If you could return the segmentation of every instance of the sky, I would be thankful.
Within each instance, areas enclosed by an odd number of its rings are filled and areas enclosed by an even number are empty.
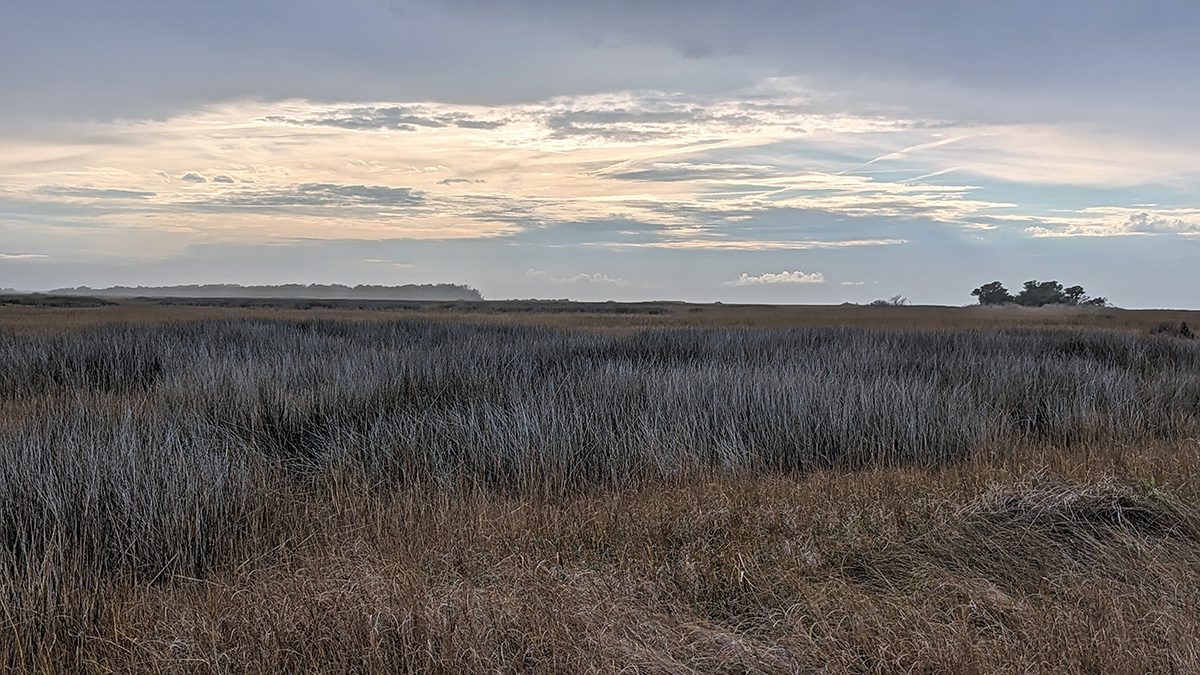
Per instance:
[[[222,283],[469,283],[490,299],[672,300],[809,304],[863,302],[900,294],[919,304],[969,304],[971,289],[996,279],[1015,289],[1028,279],[1057,279],[1126,307],[1200,307],[1200,39],[1200,3],[1189,1],[1013,0],[1007,2],[711,1],[242,0],[173,1],[0,0],[0,287],[33,290],[80,286]]]

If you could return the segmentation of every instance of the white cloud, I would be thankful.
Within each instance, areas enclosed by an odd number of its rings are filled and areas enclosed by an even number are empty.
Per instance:
[[[1076,211],[1058,212],[1052,215],[1032,218],[1039,224],[1028,226],[1025,231],[1032,236],[1040,238],[1053,237],[1089,237],[1142,236],[1171,234],[1187,236],[1200,236],[1200,209],[1190,208],[1148,210],[1122,207],[1093,207]]]
[[[1191,234],[1200,233],[1200,219],[1194,216],[1198,214],[1189,214],[1193,217],[1189,218],[1168,216],[1144,212],[1131,213],[1126,221],[1126,225],[1133,231],[1151,233],[1168,233]]]
[[[890,246],[908,244],[907,240],[899,239],[829,240],[743,240],[694,238],[692,239],[672,239],[655,242],[621,243],[607,244],[601,245],[610,248],[652,248],[690,250],[720,250],[755,251],[778,250],[817,250],[851,248],[873,246]]]
[[[1143,233],[1191,233],[1199,228],[1195,216],[1154,210],[1139,222],[1128,210],[1120,214],[1082,211],[1071,217],[1014,214],[1022,205],[991,198],[981,176],[1026,183],[1120,186],[1186,177],[1194,168],[1195,144],[1165,147],[1061,125],[985,125],[891,116],[825,112],[796,91],[770,87],[753,96],[716,96],[640,91],[557,97],[531,103],[487,106],[392,102],[232,101],[161,119],[67,125],[49,136],[0,138],[0,182],[6,195],[33,206],[68,203],[79,211],[74,221],[115,231],[119,227],[179,233],[179,246],[197,242],[262,243],[296,238],[450,240],[511,236],[560,223],[623,221],[631,223],[624,236],[580,228],[564,246],[714,250],[799,250],[904,244],[903,230],[846,233],[846,241],[807,241],[805,232],[754,232],[756,218],[786,209],[846,218],[932,221],[963,229],[1026,228],[1031,236],[1090,236]],[[89,138],[86,162],[74,152],[73,137]]]
[[[401,269],[405,269],[415,267],[412,263],[401,262],[383,259],[371,258],[361,260],[362,263],[372,265],[376,265]]]
[[[785,271],[777,273],[764,273],[756,276],[752,276],[743,272],[737,279],[723,284],[730,286],[742,286],[772,284],[825,284],[825,276],[819,272],[813,272],[809,273],[797,270],[795,271]]]
[[[48,256],[41,254],[20,254],[4,253],[0,252],[0,260],[20,260],[43,259],[49,258]]]
[[[593,284],[619,286],[627,286],[631,283],[619,277],[612,277],[602,273],[582,273],[571,276],[555,276],[543,270],[530,269],[526,270],[526,278],[557,284]]]

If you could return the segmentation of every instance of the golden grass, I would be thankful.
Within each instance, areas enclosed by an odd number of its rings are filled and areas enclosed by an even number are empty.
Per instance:
[[[803,473],[699,469],[621,489],[597,487],[550,497],[423,482],[381,484],[340,468],[315,480],[299,480],[278,466],[253,464],[255,470],[280,472],[248,484],[269,487],[247,499],[246,522],[216,521],[244,533],[205,574],[72,567],[71,553],[48,547],[45,559],[0,562],[0,672],[60,673],[473,672],[1197,672],[1200,664],[1200,439],[1074,442],[1070,447],[985,447],[939,465],[816,469]],[[133,303],[90,309],[0,307],[0,330],[51,334],[116,322],[196,321],[211,318],[388,320],[402,317],[538,325],[623,332],[645,327],[776,327],[847,326],[895,329],[1094,328],[1146,331],[1163,322],[1195,321],[1195,313],[964,308],[768,307],[663,305],[663,314],[524,312],[474,309],[368,310],[192,307]],[[0,433],[67,400],[84,407],[89,396],[0,399]],[[114,418],[163,403],[158,392],[95,394]],[[157,450],[155,431],[129,427],[147,447]],[[75,531],[46,535],[94,542]],[[199,519],[190,529],[206,544]]]
[[[117,580],[69,591],[68,613],[44,617],[39,636],[14,625],[0,665],[46,672],[584,672],[1190,672],[1200,668],[1200,526],[1196,506],[1200,445],[1190,442],[1128,448],[1109,446],[1083,453],[1033,450],[934,469],[881,469],[858,472],[824,471],[796,477],[699,476],[625,492],[602,491],[556,502],[414,488],[381,496],[352,483],[310,493],[292,492],[287,543],[204,580],[173,577],[151,583]]]
[[[859,306],[747,305],[664,303],[612,304],[612,311],[553,311],[518,301],[465,304],[457,303],[427,303],[416,309],[362,309],[327,307],[299,309],[285,307],[229,307],[198,305],[161,305],[151,301],[129,300],[102,307],[67,308],[0,305],[0,328],[25,333],[55,332],[123,322],[195,321],[209,319],[329,319],[363,321],[381,321],[401,319],[426,319],[478,323],[535,325],[606,332],[628,332],[650,328],[695,327],[793,328],[816,327],[845,327],[893,330],[977,330],[998,328],[1101,329],[1147,331],[1163,323],[1200,325],[1200,311],[1178,310],[1127,310],[1107,308],[942,307],[938,306],[880,307]]]

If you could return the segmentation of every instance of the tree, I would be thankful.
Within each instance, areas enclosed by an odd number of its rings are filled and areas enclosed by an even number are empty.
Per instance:
[[[1013,302],[1013,297],[1000,281],[993,281],[973,290],[970,295],[977,297],[981,305],[998,305]]]
[[[1031,280],[1024,282],[1022,290],[1013,297],[999,281],[991,282],[973,290],[971,294],[979,299],[981,305],[994,305],[1014,302],[1022,306],[1039,307],[1047,305],[1088,306],[1107,306],[1107,299],[1103,297],[1091,298],[1087,296],[1083,287],[1078,285],[1064,288],[1063,284],[1055,280],[1045,281]]]
[[[1083,286],[1076,285],[1065,289],[1063,293],[1066,299],[1066,304],[1076,305],[1085,301],[1085,294]]]
[[[889,299],[878,299],[871,302],[869,306],[882,307],[894,307],[905,306],[909,304],[909,300],[905,297],[901,295],[896,295]]]
[[[1062,284],[1056,281],[1039,282],[1037,279],[1024,282],[1022,291],[1015,298],[1016,302],[1024,306],[1036,307],[1053,304],[1067,304],[1067,299]]]

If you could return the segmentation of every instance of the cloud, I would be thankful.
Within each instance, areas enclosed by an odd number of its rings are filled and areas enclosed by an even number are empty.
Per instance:
[[[42,186],[35,191],[39,194],[55,197],[62,197],[86,199],[148,199],[156,196],[155,192],[139,190],[64,186]]]
[[[866,283],[862,281],[844,281],[839,284],[845,286],[861,286]]]
[[[306,183],[297,185],[262,188],[247,188],[232,192],[224,192],[192,202],[193,205],[202,205],[214,208],[250,209],[301,207],[400,207],[418,205],[424,202],[425,198],[422,192],[411,188],[376,185],[345,185],[329,183]]]
[[[281,115],[268,115],[262,119],[267,122],[301,126],[331,127],[350,130],[386,130],[415,131],[419,128],[438,128],[453,127],[476,130],[495,130],[507,124],[507,120],[479,118],[459,110],[448,110],[421,105],[375,105],[377,106],[336,107],[323,112],[297,116]]]
[[[415,266],[411,263],[394,261],[385,259],[373,258],[362,259],[360,263],[371,265],[375,265],[400,269],[407,269]]]
[[[819,250],[879,246],[891,246],[907,244],[907,239],[870,239],[825,241],[819,240],[762,240],[698,239],[667,239],[663,241],[602,244],[616,248],[653,248],[691,250],[765,251],[772,250]]]
[[[1195,153],[1164,149],[1066,128],[963,124],[916,116],[834,112],[792,83],[764,82],[760,88],[731,95],[629,90],[487,106],[426,102],[323,103],[306,100],[233,101],[158,120],[123,120],[63,130],[88,138],[88,164],[81,165],[70,142],[46,142],[43,137],[0,140],[0,170],[7,192],[33,201],[38,215],[90,198],[92,212],[74,217],[98,227],[158,227],[196,240],[265,241],[282,237],[437,238],[487,237],[532,233],[519,241],[574,247],[730,251],[810,250],[901,245],[914,223],[934,222],[954,229],[1023,231],[1034,237],[1098,233],[1096,223],[1023,210],[1017,187],[999,193],[986,177],[1036,176],[1055,184],[1133,183],[1164,175],[1180,177]],[[1099,229],[1121,232],[1188,230],[1190,219],[1153,211],[1163,219],[1122,225],[1106,215]],[[845,171],[883,157],[893,158],[887,169],[849,175]],[[428,131],[397,138],[362,129],[390,129],[403,124]],[[202,156],[180,156],[179,147],[204,147]],[[813,215],[789,224],[782,219],[798,213]],[[591,226],[602,221],[624,224],[618,229]]]
[[[621,278],[611,277],[602,273],[582,273],[571,276],[555,276],[545,271],[534,269],[528,269],[525,274],[528,279],[541,281],[556,284],[565,284],[569,285],[580,284],[621,286],[627,286],[631,283]]]
[[[453,122],[456,127],[467,129],[475,129],[486,130],[497,129],[508,123],[503,120],[489,120],[467,119],[457,119]]]
[[[745,286],[775,284],[824,284],[826,280],[822,272],[813,272],[809,273],[798,270],[794,271],[785,271],[777,273],[764,273],[753,277],[747,273],[742,273],[737,279],[722,284],[728,286]]]
[[[737,139],[799,136],[832,131],[863,133],[915,128],[921,124],[910,120],[875,116],[820,112],[805,98],[792,91],[780,91],[766,97],[759,95],[722,98],[684,95],[653,91],[626,91],[551,99],[536,106],[525,106],[517,117],[530,121],[549,131],[549,139],[574,144],[654,145],[687,143],[694,146],[705,144],[738,145]]]
[[[1173,217],[1158,215],[1143,211],[1130,214],[1125,224],[1131,232],[1189,234],[1200,233],[1200,218],[1196,218],[1196,214],[1190,214],[1192,218]]]
[[[967,135],[956,136],[918,144],[879,156],[841,173],[853,173],[868,166],[884,161],[903,158],[915,152],[937,148],[968,139],[972,136],[969,134]]]
[[[248,94],[272,101],[302,95],[325,100],[373,101],[400,89],[416,100],[438,99],[478,102],[529,101],[575,91],[597,91],[619,87],[709,91],[744,86],[766,75],[802,77],[815,84],[850,89],[856,102],[929,108],[938,105],[1011,116],[1083,111],[1084,116],[1113,116],[1156,109],[1182,116],[1196,104],[1195,45],[1190,32],[1200,18],[1193,2],[1160,2],[1149,12],[1111,1],[1069,0],[1053,3],[927,3],[758,1],[746,6],[711,0],[653,2],[553,3],[542,0],[507,2],[410,0],[307,3],[285,14],[272,4],[216,0],[206,3],[168,3],[115,22],[111,11],[80,0],[30,4],[6,15],[6,58],[0,59],[0,81],[12,82],[5,101],[32,114],[129,117]],[[1113,91],[1125,93],[1121,106],[1110,105]],[[121,71],[120,80],[97,76]]]
[[[725,181],[773,177],[779,175],[779,169],[770,166],[729,163],[654,162],[642,168],[634,168],[623,170],[606,170],[598,174],[612,179],[638,181],[704,181],[721,180]]]
[[[799,208],[836,214],[934,218],[951,222],[993,205],[965,197],[970,187],[887,184],[864,176],[835,176],[829,171],[795,170],[795,151],[775,152],[777,142],[814,133],[861,135],[918,128],[911,121],[815,112],[791,93],[732,99],[646,92],[617,92],[502,106],[464,108],[438,103],[347,105],[304,101],[236,102],[165,120],[103,125],[87,131],[98,139],[111,138],[111,146],[96,143],[96,161],[114,167],[103,174],[74,170],[98,189],[156,192],[153,202],[108,215],[193,227],[204,213],[239,212],[278,219],[277,234],[328,229],[330,224],[297,219],[341,217],[336,232],[420,232],[429,237],[442,229],[460,236],[553,227],[562,224],[624,219],[635,234],[618,234],[616,242],[575,240],[574,245],[632,242],[682,248],[801,248],[809,245],[763,242],[741,243],[728,227],[767,212]],[[564,140],[551,122],[560,116],[597,129],[608,125],[616,135],[665,132],[660,140],[617,146],[593,132]],[[440,137],[414,137],[399,146],[357,127],[414,123],[417,116]],[[207,175],[174,166],[182,140],[205,144],[205,162],[224,171]],[[243,228],[230,219],[222,232],[270,236],[266,222]],[[504,130],[463,130],[457,122],[505,120]],[[162,186],[157,170],[193,183],[186,191]],[[434,189],[456,185],[474,187],[457,193]],[[140,152],[130,154],[125,142],[136,137]],[[45,154],[45,148],[31,147],[30,156]],[[756,156],[752,163],[740,155],[748,150]]]
[[[1200,208],[1161,209],[1156,211],[1123,207],[1092,207],[1074,211],[1061,211],[1029,218],[1030,225],[1025,228],[1025,232],[1036,238],[1071,237],[1153,236],[1161,235],[1200,236]]]
[[[0,260],[22,260],[45,259],[49,256],[42,254],[22,254],[6,253],[0,252]]]

